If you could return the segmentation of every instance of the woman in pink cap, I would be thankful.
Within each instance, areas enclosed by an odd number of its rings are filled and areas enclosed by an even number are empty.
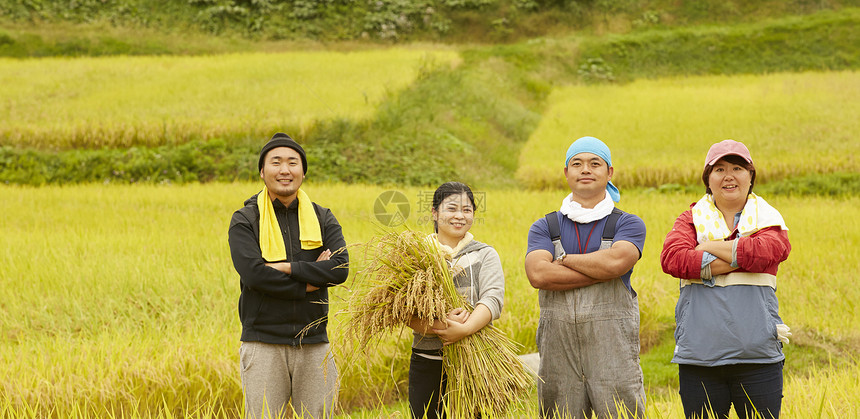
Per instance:
[[[726,140],[710,146],[702,177],[706,190],[705,195],[677,218],[663,245],[661,264],[664,272],[680,279],[680,294],[676,309],[675,351],[672,362],[679,364],[680,394],[686,418],[728,417],[732,403],[739,418],[755,417],[779,418],[783,394],[783,344],[788,342],[789,332],[779,315],[776,293],[776,275],[780,263],[787,259],[791,248],[785,223],[780,213],[752,191],[756,176],[753,161],[746,145],[732,140]]]

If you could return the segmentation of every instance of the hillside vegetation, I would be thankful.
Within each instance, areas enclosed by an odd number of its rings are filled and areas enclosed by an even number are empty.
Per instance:
[[[6,21],[21,24],[19,36],[6,37],[0,45],[5,44],[6,53],[34,55],[80,55],[128,53],[168,53],[181,45],[168,42],[142,42],[119,31],[84,34],[46,30],[48,26],[65,23],[86,27],[140,29],[173,34],[197,33],[260,40],[315,40],[326,41],[365,40],[378,41],[507,42],[543,36],[555,36],[575,30],[589,30],[597,33],[624,32],[633,29],[760,21],[765,18],[799,15],[860,5],[857,0],[797,0],[791,1],[765,0],[707,0],[687,1],[659,0],[638,1],[626,0],[82,0],[72,1],[50,0],[0,0],[0,16]]]
[[[608,36],[577,34],[556,38],[540,38],[507,45],[460,47],[461,63],[453,68],[428,61],[406,70],[419,75],[410,86],[389,90],[370,117],[355,118],[338,116],[325,109],[298,122],[284,117],[280,129],[295,135],[312,151],[316,172],[325,180],[386,184],[430,185],[456,177],[475,184],[515,184],[520,150],[533,133],[547,107],[547,98],[556,87],[579,84],[624,84],[635,79],[706,74],[764,74],[776,71],[843,70],[860,67],[860,9],[849,8],[804,16],[766,20],[762,22],[690,28],[655,28]],[[134,112],[106,100],[103,113],[134,113],[129,128],[112,127],[109,118],[76,118],[87,141],[74,141],[65,130],[50,132],[51,123],[34,121],[52,141],[40,142],[7,134],[0,138],[0,180],[8,183],[103,182],[170,182],[254,179],[254,152],[269,134],[260,131],[271,125],[254,123],[240,113],[219,122],[229,127],[221,131],[198,130],[195,135],[177,136],[169,130],[147,129],[165,125],[162,100],[137,97]],[[43,84],[52,72],[65,73],[75,60],[52,63],[51,71],[14,72],[4,77],[5,82],[27,86]],[[33,95],[6,96],[7,107],[3,108],[4,133],[28,132],[21,124],[29,118],[14,118],[12,113],[33,102]],[[220,60],[204,57],[185,59],[195,63],[198,75],[177,88],[206,89],[206,80],[221,71]],[[147,131],[145,138],[130,144],[121,138],[129,129]],[[116,77],[117,83],[136,84],[135,71],[130,68]],[[203,115],[212,102],[191,102],[184,105]],[[166,78],[164,82],[152,81],[154,89],[171,89]],[[237,91],[258,89],[249,78],[247,87],[237,86]],[[65,101],[62,86],[53,100]],[[2,67],[9,69],[23,65],[7,61]],[[308,105],[319,102],[313,97],[304,97]],[[859,183],[849,175],[848,185]],[[158,67],[172,61],[164,57]],[[648,182],[629,186],[655,186]],[[254,54],[237,59],[253,60]]]

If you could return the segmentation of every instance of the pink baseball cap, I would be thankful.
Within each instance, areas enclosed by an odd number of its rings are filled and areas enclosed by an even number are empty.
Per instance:
[[[753,163],[749,150],[743,143],[728,139],[712,145],[709,150],[706,158],[705,167],[713,165],[720,159],[728,155],[736,155],[741,157],[746,161],[751,164]]]

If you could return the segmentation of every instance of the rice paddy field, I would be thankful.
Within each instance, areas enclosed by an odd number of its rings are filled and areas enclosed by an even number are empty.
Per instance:
[[[32,187],[0,185],[0,417],[132,417],[241,417],[242,401],[238,367],[238,277],[231,264],[226,238],[230,215],[262,187],[254,182],[170,185],[134,184],[93,184]],[[676,216],[700,195],[625,185],[695,184],[709,144],[729,137],[749,144],[762,182],[813,173],[858,172],[860,76],[855,72],[645,79],[631,84],[559,87],[551,94],[540,125],[522,149],[516,175],[524,189],[472,185],[480,201],[472,233],[499,250],[506,275],[505,309],[497,325],[527,353],[534,352],[538,316],[537,291],[530,287],[523,270],[528,227],[535,220],[558,207],[563,196],[562,157],[572,139],[591,134],[609,143],[622,196],[619,207],[643,217],[649,232],[644,253],[633,274],[641,311],[642,362],[648,393],[649,418],[683,418],[677,391],[677,368],[670,363],[678,282],[662,273],[658,260],[662,242]],[[438,66],[458,64],[457,53],[441,50],[390,49],[383,51],[240,54],[216,57],[138,57],[0,60],[0,146],[53,149],[144,146],[231,135],[263,139],[288,125],[300,133],[315,121],[336,119],[363,120],[373,115],[379,102]],[[860,289],[852,284],[860,254],[860,197],[765,196],[784,214],[794,249],[779,273],[780,313],[795,335],[787,349],[784,417],[856,418],[860,409]],[[407,417],[404,400],[410,334],[394,334],[351,363],[341,363],[341,417]],[[316,183],[312,167],[306,190],[316,202],[333,209],[349,243],[357,245],[387,231],[374,212],[375,199],[388,190],[402,192],[411,204],[403,227],[430,233],[429,203],[433,188]],[[350,281],[332,291],[330,333],[337,358],[344,360],[342,309],[352,290]],[[511,417],[531,417],[537,412],[534,393]],[[362,267],[360,246],[351,249],[354,269]]]
[[[226,232],[231,213],[261,187],[255,183],[173,185],[97,185],[34,187],[0,186],[0,206],[6,215],[0,220],[3,274],[0,283],[0,389],[0,417],[121,417],[237,417],[243,406],[237,368],[240,326],[237,319],[238,278],[230,263]],[[794,249],[778,275],[781,314],[795,335],[787,349],[785,410],[788,417],[852,417],[860,403],[856,352],[860,346],[860,316],[856,305],[860,292],[851,282],[854,265],[860,258],[860,227],[856,209],[860,199],[774,197],[771,201],[785,215]],[[671,336],[677,281],[661,273],[658,256],[662,241],[676,215],[698,196],[645,191],[624,191],[619,207],[641,215],[649,229],[644,255],[634,270],[633,283],[640,296],[643,337],[643,367],[649,391],[651,417],[682,417],[672,381]],[[498,248],[506,274],[506,305],[498,326],[523,346],[521,353],[533,352],[538,312],[536,291],[530,287],[522,269],[529,224],[557,206],[563,196],[558,191],[476,190],[485,201],[472,230],[477,238]],[[395,400],[404,387],[409,333],[393,336],[350,368],[344,365],[341,401],[346,409],[363,406],[370,410],[354,411],[352,415],[370,417],[393,415],[404,406],[378,407]],[[361,243],[386,230],[374,216],[374,200],[386,190],[401,190],[412,204],[405,227],[428,232],[426,196],[430,189],[308,183],[306,190],[314,200],[334,209],[349,244]],[[349,292],[349,282],[332,293],[332,312],[336,312]],[[337,345],[341,317],[333,316],[332,339]],[[360,266],[360,251],[353,250],[352,261]],[[534,413],[527,401],[523,415]],[[839,223],[822,222],[824,216]]]
[[[686,184],[700,177],[705,155],[710,144],[730,137],[748,145],[756,162],[759,181],[776,180],[813,173],[860,172],[859,145],[855,134],[860,131],[860,73],[854,71],[818,73],[685,77],[637,81],[627,85],[573,86],[556,89],[552,93],[540,124],[522,150],[516,176],[522,183],[535,187],[557,186],[566,147],[579,136],[590,135],[604,140],[612,149],[613,164],[623,167],[614,178],[620,183],[656,186],[668,183]]]
[[[397,49],[345,52],[323,51],[241,54],[210,56],[161,56],[80,58],[49,58],[22,60],[0,58],[0,145],[52,149],[145,146],[184,142],[189,139],[234,136],[264,137],[286,126],[297,127],[297,136],[319,119],[363,119],[373,115],[377,104],[388,94],[396,92],[436,66],[455,64],[459,59],[454,51],[401,48]]]

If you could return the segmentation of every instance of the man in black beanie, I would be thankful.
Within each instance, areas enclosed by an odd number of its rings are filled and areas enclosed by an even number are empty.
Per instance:
[[[303,417],[332,417],[337,393],[337,371],[333,359],[328,356],[329,342],[326,330],[328,309],[328,287],[343,283],[348,276],[348,257],[341,227],[331,211],[314,203],[301,188],[308,166],[304,149],[286,134],[276,133],[260,152],[258,166],[264,189],[250,198],[232,216],[228,237],[234,267],[240,276],[239,316],[242,324],[240,366],[247,418],[284,417],[294,412]]]

